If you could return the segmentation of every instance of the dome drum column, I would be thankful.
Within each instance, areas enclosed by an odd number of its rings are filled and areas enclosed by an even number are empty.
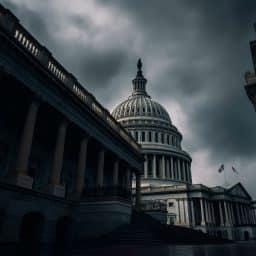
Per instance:
[[[181,165],[179,157],[177,160],[178,166],[178,180],[181,181]]]
[[[166,172],[166,177],[169,181],[170,179],[170,161],[168,156],[166,159],[166,170],[167,174]]]
[[[153,155],[153,173],[152,174],[154,180],[156,177],[156,155]]]
[[[170,169],[171,173],[171,179],[174,180],[174,170],[173,161],[173,157],[170,158],[171,162],[171,171]]]
[[[161,160],[162,161],[161,164],[161,177],[162,179],[166,179],[166,172],[165,174],[166,168],[165,161],[165,157],[163,154]]]
[[[145,157],[144,155],[145,158],[144,165],[144,178],[147,179],[148,177],[148,157],[145,153]]]

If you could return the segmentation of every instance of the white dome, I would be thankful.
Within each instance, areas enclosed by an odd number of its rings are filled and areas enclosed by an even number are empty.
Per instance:
[[[140,60],[139,60],[137,65],[138,69],[136,78],[133,81],[133,90],[131,95],[126,100],[121,103],[113,110],[112,115],[116,120],[122,124],[141,146],[145,158],[144,169],[144,174],[142,182],[142,186],[148,184],[155,186],[159,186],[177,183],[187,183],[191,184],[191,173],[190,169],[191,161],[189,154],[182,150],[181,143],[182,139],[182,135],[172,123],[169,114],[162,105],[152,100],[146,91],[146,85],[147,81],[144,77],[141,70],[142,64]]]

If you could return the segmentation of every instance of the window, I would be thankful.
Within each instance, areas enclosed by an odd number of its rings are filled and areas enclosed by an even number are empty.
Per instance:
[[[155,132],[155,142],[158,142],[158,134],[159,133]]]
[[[168,133],[167,136],[167,144],[170,144],[170,137]]]
[[[175,143],[175,139],[173,135],[172,137],[172,144],[174,147]]]
[[[174,203],[173,202],[169,202],[168,205],[168,207],[173,207],[174,205]]]
[[[161,133],[161,141],[164,145],[164,135],[165,134]]]
[[[141,141],[144,142],[145,140],[145,132],[143,130],[141,133]]]
[[[135,131],[135,140],[138,141],[138,133],[139,132]]]
[[[152,135],[150,130],[148,133],[148,141],[151,142],[152,140]]]

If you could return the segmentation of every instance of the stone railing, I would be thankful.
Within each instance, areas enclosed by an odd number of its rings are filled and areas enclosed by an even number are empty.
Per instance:
[[[98,199],[113,197],[119,197],[123,198],[127,200],[131,200],[131,191],[123,188],[122,186],[103,186],[105,187],[97,188],[85,188],[82,193],[82,199],[91,199],[89,198]]]
[[[146,193],[159,192],[163,192],[180,191],[184,191],[182,190],[187,189],[187,185],[174,185],[170,186],[155,187],[151,186],[143,187],[141,189],[141,192]]]
[[[167,211],[167,207],[166,203],[158,200],[143,200],[145,201],[141,201],[141,210],[144,211],[149,211],[156,210]]]
[[[65,87],[69,89],[80,102],[88,107],[99,117],[106,122],[107,127],[108,126],[118,134],[136,150],[140,152],[140,146],[136,142],[129,134],[112,116],[95,98],[95,97],[86,90],[77,80],[74,76],[70,73],[53,57],[51,53],[34,38],[19,22],[16,16],[7,9],[0,4],[0,29],[5,31],[8,35],[11,40],[18,46],[28,55],[40,64],[44,69],[48,71],[51,76]]]

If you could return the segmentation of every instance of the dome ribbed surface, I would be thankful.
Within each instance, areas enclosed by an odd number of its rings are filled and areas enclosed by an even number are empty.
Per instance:
[[[148,95],[143,94],[141,95],[133,95],[131,96],[126,100],[120,104],[113,110],[112,115],[116,120],[125,119],[123,118],[143,117],[149,117],[163,120],[169,122],[171,125],[171,120],[168,113],[167,112],[162,105],[152,100]]]

